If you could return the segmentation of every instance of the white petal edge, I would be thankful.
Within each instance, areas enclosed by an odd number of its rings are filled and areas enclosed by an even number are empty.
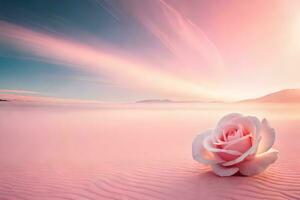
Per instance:
[[[216,175],[224,177],[227,176],[231,176],[238,172],[239,170],[239,168],[237,167],[225,167],[218,164],[213,165],[211,166],[213,171]]]
[[[249,155],[254,154],[256,151],[258,146],[261,139],[260,137],[253,146],[242,155],[239,157],[231,161],[225,162],[221,164],[224,166],[229,166],[234,165],[241,162],[242,161]]]
[[[275,141],[275,130],[269,126],[269,124],[267,120],[265,119],[263,119],[261,123],[261,135],[262,139],[258,147],[257,154],[263,153],[269,150],[273,145]]]
[[[242,175],[249,176],[253,176],[258,174],[262,172],[266,169],[268,168],[268,166],[276,161],[278,157],[278,151],[273,149],[270,150],[257,156],[250,160],[247,160],[239,164],[238,163],[239,171]]]
[[[197,135],[193,141],[192,146],[192,153],[193,159],[201,163],[206,164],[214,164],[222,162],[224,162],[223,160],[215,156],[213,153],[206,150],[203,145],[204,140],[211,134],[211,130],[207,130],[209,131],[206,131],[201,134]],[[210,158],[209,158],[205,155],[209,155],[212,157]]]

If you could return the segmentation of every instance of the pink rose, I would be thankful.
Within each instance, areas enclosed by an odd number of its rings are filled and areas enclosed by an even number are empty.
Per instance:
[[[215,129],[207,131],[199,135],[194,139],[192,147],[192,152],[194,160],[211,166],[214,173],[220,176],[230,176],[235,174],[238,172],[243,175],[248,176],[252,176],[260,173],[265,170],[268,166],[276,161],[278,152],[271,148],[275,140],[275,133],[274,129],[270,127],[266,119],[264,119],[260,122],[258,118],[251,116],[245,116],[236,113],[232,113],[223,117],[218,123]]]

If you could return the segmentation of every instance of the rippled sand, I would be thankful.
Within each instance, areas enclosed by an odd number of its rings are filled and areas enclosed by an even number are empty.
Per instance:
[[[20,106],[3,103],[0,106],[0,200],[6,200],[25,199],[23,200],[73,199],[94,200],[103,199],[122,200],[126,199],[139,200],[157,200],[161,199],[170,200],[178,199],[182,200],[215,199],[271,199],[300,199],[300,106],[290,105],[255,105],[249,106],[237,105],[136,105],[105,108],[78,108],[49,106]],[[275,146],[280,152],[278,161],[262,174],[254,177],[244,177],[238,176],[223,178],[218,177],[211,173],[209,167],[197,163],[191,159],[191,143],[195,135],[204,130],[212,127],[221,116],[231,111],[237,111],[246,114],[253,114],[259,117],[267,117],[271,124],[277,130],[277,138]]]

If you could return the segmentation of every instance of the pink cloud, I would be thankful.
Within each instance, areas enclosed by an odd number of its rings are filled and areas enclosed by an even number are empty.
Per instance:
[[[105,103],[100,101],[86,100],[75,99],[65,98],[60,98],[45,96],[35,96],[31,95],[13,94],[0,93],[0,99],[2,99],[14,102],[25,102],[29,103],[48,104],[90,104],[94,104]]]
[[[269,0],[261,1],[257,0],[249,1],[192,1],[162,0],[143,1],[133,0],[122,5],[168,49],[172,54],[173,64],[171,70],[190,80],[195,80],[200,84],[223,96],[229,95],[238,99],[256,97],[274,91],[286,88],[299,88],[300,84],[298,80],[299,68],[299,53],[300,16],[299,11],[300,5],[299,1],[275,1]]]

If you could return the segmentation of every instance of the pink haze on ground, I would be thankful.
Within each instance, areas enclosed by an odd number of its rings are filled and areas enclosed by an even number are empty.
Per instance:
[[[247,199],[300,199],[300,161],[298,153],[300,149],[299,137],[300,121],[300,105],[272,104],[257,105],[226,104],[187,104],[123,105],[112,109],[104,106],[83,108],[46,106],[14,105],[4,101],[0,106],[0,199],[22,199],[38,200],[61,199],[131,199],[135,200],[142,199],[166,199]],[[215,176],[208,167],[193,161],[191,154],[191,144],[195,135],[213,126],[220,117],[232,111],[267,118],[278,134],[274,147],[280,152],[278,161],[260,175],[252,177],[244,177],[238,176],[223,178]]]

